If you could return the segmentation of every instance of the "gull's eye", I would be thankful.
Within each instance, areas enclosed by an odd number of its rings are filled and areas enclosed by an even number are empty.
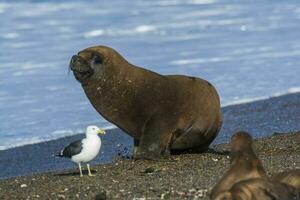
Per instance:
[[[94,64],[102,64],[103,62],[103,60],[101,56],[97,54],[93,54],[93,60]]]

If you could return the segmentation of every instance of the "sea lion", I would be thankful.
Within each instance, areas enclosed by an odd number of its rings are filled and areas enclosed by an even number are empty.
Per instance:
[[[170,153],[170,150],[195,149],[202,151],[206,150],[218,133],[222,124],[222,117],[219,97],[215,88],[207,81],[199,78],[180,75],[162,75],[131,64],[122,57],[118,52],[111,48],[103,46],[96,46],[82,50],[78,54],[73,56],[70,62],[70,67],[75,77],[81,84],[84,91],[94,108],[107,120],[114,124],[134,138],[135,148],[134,158],[155,159]]]
[[[268,179],[268,178],[261,162],[256,155],[253,150],[252,145],[252,138],[249,133],[243,132],[237,132],[232,136],[231,141],[231,167],[220,180],[213,188],[210,193],[211,199],[215,199],[218,195],[230,189],[234,184],[243,180],[251,179],[256,178]]]
[[[299,192],[300,194],[300,169],[294,169],[296,170],[292,170],[284,172],[277,174],[272,177],[272,180],[274,180],[287,184],[296,188]]]
[[[239,182],[233,185],[231,189],[220,194],[215,198],[212,200],[296,200],[298,196],[296,191],[293,187],[286,185],[286,184],[275,181],[270,181],[263,179],[258,179],[260,178],[256,179],[250,179],[242,181]]]

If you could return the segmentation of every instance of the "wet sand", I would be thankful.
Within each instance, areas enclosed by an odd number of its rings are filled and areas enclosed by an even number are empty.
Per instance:
[[[207,199],[207,192],[217,181],[229,167],[229,155],[223,155],[212,153],[204,153],[202,154],[195,154],[173,155],[169,159],[158,161],[135,161],[128,159],[121,159],[117,160],[113,163],[93,166],[95,177],[89,177],[86,175],[80,179],[78,169],[67,170],[21,177],[0,181],[0,199],[135,199]],[[271,174],[291,169],[300,168],[300,132],[295,133],[279,134],[269,137],[256,140],[254,144],[257,153],[268,173]],[[222,144],[214,146],[214,148],[221,151],[229,150],[229,144]]]

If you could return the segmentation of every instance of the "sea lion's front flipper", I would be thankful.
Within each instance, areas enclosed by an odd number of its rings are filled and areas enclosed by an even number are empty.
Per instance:
[[[171,154],[169,148],[171,143],[173,139],[173,135],[172,133],[174,129],[173,127],[169,127],[170,123],[163,123],[163,120],[160,120],[159,117],[152,117],[146,124],[142,132],[141,138],[140,138],[138,147],[134,153],[134,158],[137,159],[146,159],[155,160],[167,157]]]

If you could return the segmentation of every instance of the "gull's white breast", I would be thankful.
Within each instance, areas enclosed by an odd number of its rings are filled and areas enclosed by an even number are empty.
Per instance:
[[[92,136],[90,136],[84,139],[83,139],[82,143],[83,147],[81,152],[79,154],[72,156],[71,160],[78,163],[81,162],[88,162],[95,158],[99,152],[100,151],[101,143],[101,139],[96,135]]]

